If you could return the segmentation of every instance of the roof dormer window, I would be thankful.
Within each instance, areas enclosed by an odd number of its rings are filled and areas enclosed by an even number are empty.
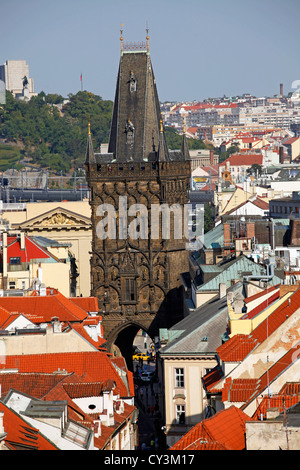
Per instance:
[[[135,75],[134,76],[133,70],[131,70],[130,77],[129,82],[128,80],[130,93],[136,92],[137,88],[137,81]]]

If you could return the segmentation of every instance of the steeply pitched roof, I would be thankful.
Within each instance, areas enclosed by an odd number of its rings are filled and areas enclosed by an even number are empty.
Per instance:
[[[172,446],[170,450],[186,451],[205,450],[243,450],[246,448],[245,435],[245,422],[252,420],[249,416],[237,407],[232,406],[227,409],[218,412],[210,418],[204,420],[195,426],[174,445]]]
[[[293,347],[288,352],[270,367],[261,377],[253,379],[249,378],[239,379],[232,379],[232,377],[228,377],[225,381],[222,391],[222,401],[237,402],[242,402],[243,404],[241,407],[242,410],[247,409],[248,405],[260,396],[267,390],[272,387],[272,383],[292,365],[299,360],[297,353]]]
[[[34,323],[42,323],[44,322],[49,323],[54,317],[58,317],[59,321],[64,322],[74,322],[82,321],[88,316],[88,312],[76,304],[76,302],[72,301],[59,292],[55,290],[53,294],[43,296],[37,295],[18,297],[0,297],[0,306],[11,313],[22,313],[30,320]],[[1,317],[1,311],[0,313],[0,319]]]
[[[300,289],[298,289],[283,303],[252,331],[250,335],[239,334],[235,335],[217,349],[217,352],[221,360],[225,362],[240,362],[256,347],[260,344],[267,338],[267,334],[270,335],[288,318],[300,307]]]
[[[221,299],[217,298],[213,298],[204,305],[200,307],[169,329],[168,334],[170,341],[161,351],[162,356],[167,355],[184,353],[201,355],[202,354],[215,353],[219,345],[222,345],[222,336],[226,331],[228,317],[227,310],[227,296]],[[229,288],[229,292],[233,292],[235,297],[243,296],[243,287],[242,283],[237,283]]]
[[[114,103],[113,113],[108,152],[114,154],[114,158],[118,161],[141,161],[148,160],[153,151],[153,147],[158,150],[160,122],[160,108],[155,81],[150,55],[146,52],[138,52],[122,53],[120,59]],[[129,120],[133,124],[134,142],[132,146],[127,143],[126,127]],[[134,92],[130,86],[131,79],[137,84]]]
[[[223,268],[217,275],[203,284],[200,284],[196,286],[199,292],[210,290],[211,291],[218,291],[220,282],[226,284],[227,288],[232,284],[232,280],[238,279],[239,280],[243,280],[243,277],[252,275],[255,276],[266,276],[266,269],[245,256],[242,255],[231,261],[224,263],[220,263],[217,265]],[[280,283],[280,280],[275,274],[273,278],[270,282],[271,285]]]
[[[258,153],[250,154],[246,154],[242,153],[240,154],[233,154],[220,164],[221,167],[226,166],[227,162],[231,166],[247,166],[251,167],[253,164],[257,164],[262,165],[263,161],[263,157],[262,154],[256,154]]]
[[[29,263],[32,259],[48,260],[52,260],[54,263],[58,259],[45,249],[43,248],[37,243],[32,238],[25,235],[24,244],[25,242],[25,249],[21,249],[21,245],[19,237],[13,236],[8,237],[7,256],[8,262],[11,257],[20,257],[21,262],[25,262]]]
[[[129,379],[129,392],[127,386],[117,372],[110,358],[106,352],[98,351],[94,352],[81,352],[42,354],[34,354],[14,356],[5,356],[5,363],[0,363],[0,369],[18,369],[19,372],[52,373],[59,370],[62,371],[64,370],[69,373],[73,372],[82,377],[88,377],[93,381],[104,381],[108,379],[113,379],[116,383],[116,390],[119,391],[121,397],[134,396],[134,390]],[[127,374],[132,378],[132,373],[128,370]]]
[[[4,430],[7,435],[5,441],[11,449],[16,450],[58,450],[58,448],[41,434],[38,429],[34,428],[17,413],[12,410],[0,401],[0,411],[4,413],[3,422],[4,426]]]

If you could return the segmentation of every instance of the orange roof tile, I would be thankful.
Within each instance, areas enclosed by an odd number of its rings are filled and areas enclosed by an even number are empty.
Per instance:
[[[0,411],[4,413],[3,422],[4,426],[4,430],[7,435],[5,438],[5,442],[9,445],[9,447],[15,450],[59,450],[56,446],[45,438],[44,436],[40,434],[39,430],[33,427],[18,414],[9,408],[0,401]]]
[[[22,313],[35,323],[42,322],[50,323],[54,317],[58,317],[59,321],[67,321],[71,322],[84,320],[88,315],[87,311],[78,306],[59,292],[52,295],[40,296],[35,295],[31,296],[17,297],[0,297],[0,307],[3,308],[11,313]],[[2,311],[0,311],[0,320],[2,317]]]
[[[126,386],[113,365],[106,352],[99,351],[94,352],[78,352],[65,353],[37,354],[13,356],[5,356],[5,363],[0,363],[0,369],[7,369],[16,368],[20,372],[37,372],[52,373],[58,369],[67,371],[69,373],[73,372],[82,377],[87,377],[93,381],[104,381],[108,379],[113,379],[116,383],[116,393],[119,392],[121,397],[134,396],[134,389],[130,386],[129,393]],[[128,370],[129,384],[131,384],[132,373]]]
[[[246,445],[245,440],[245,422],[252,420],[249,416],[237,407],[232,406],[224,410],[219,411],[212,417],[204,420],[195,426],[176,443],[170,450],[201,450],[206,448],[199,447],[200,444],[210,446],[211,449],[238,450],[244,450]]]
[[[96,297],[70,297],[69,300],[76,304],[79,307],[87,312],[97,312],[99,311],[98,300]]]
[[[266,414],[268,409],[273,408],[278,408],[279,413],[280,413],[299,402],[299,395],[286,396],[282,394],[277,394],[279,395],[264,396],[261,400],[253,416],[253,419],[260,420],[261,418],[266,419]]]
[[[35,398],[40,398],[58,383],[66,377],[64,375],[48,373],[22,373],[16,372],[18,373],[8,373],[0,374],[1,397],[5,397],[11,388],[22,392]]]
[[[225,362],[240,362],[259,344],[263,342],[267,337],[267,331],[269,336],[288,318],[300,307],[300,288],[291,295],[289,299],[284,302],[276,309],[248,335],[238,334],[232,337],[218,348],[217,347],[217,352],[221,360]]]
[[[245,409],[251,402],[259,397],[264,391],[268,389],[274,380],[294,363],[298,358],[295,348],[292,348],[281,358],[274,364],[258,379],[233,379],[230,377],[226,379],[222,392],[222,401],[239,402],[243,402],[241,410]]]
[[[254,300],[256,300],[261,297],[278,289],[279,289],[280,285],[275,285],[277,286],[268,287],[268,288],[263,290],[263,291],[257,293],[244,299],[244,301],[246,304],[251,302]]]
[[[220,164],[220,166],[224,166],[228,163],[232,166],[250,166],[250,168],[253,164],[257,164],[262,165],[263,161],[263,156],[260,154],[254,153],[256,154],[243,154],[239,153],[241,154],[233,154]]]
[[[241,321],[243,319],[251,319],[253,318],[260,313],[265,309],[269,307],[274,302],[279,299],[280,295],[280,291],[279,290],[276,292],[271,296],[267,299],[262,302],[261,304],[249,311],[249,313],[247,313],[241,317]]]

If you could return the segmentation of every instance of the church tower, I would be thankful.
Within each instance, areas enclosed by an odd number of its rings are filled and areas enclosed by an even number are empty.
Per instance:
[[[149,52],[149,35],[145,43],[124,44],[121,35],[121,53],[115,95],[108,151],[104,154],[94,153],[91,133],[89,129],[85,164],[87,181],[91,191],[91,200],[93,235],[91,265],[91,295],[98,297],[100,314],[103,318],[104,334],[109,346],[116,342],[118,336],[123,332],[123,339],[128,341],[129,335],[124,334],[124,330],[133,326],[137,329],[142,328],[153,336],[159,334],[159,328],[168,328],[180,319],[183,311],[180,274],[188,270],[188,255],[184,233],[184,207],[188,202],[188,194],[190,175],[190,159],[186,139],[184,134],[181,149],[174,151],[168,149],[162,122],[155,78]],[[182,234],[174,236],[176,223],[182,228]],[[170,207],[169,217],[164,215],[162,207]],[[107,232],[103,234],[104,220],[108,221]]]

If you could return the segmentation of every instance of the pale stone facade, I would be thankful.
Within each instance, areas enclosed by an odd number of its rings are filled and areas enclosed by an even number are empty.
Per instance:
[[[71,244],[69,251],[70,258],[73,259],[76,270],[74,278],[74,290],[71,289],[71,295],[89,297],[91,292],[90,285],[90,257],[92,236],[91,215],[91,210],[88,200],[70,202],[72,201],[27,203],[22,211],[3,211],[3,219],[7,220],[12,228],[21,230],[30,236],[41,236],[58,242]],[[57,251],[54,255],[58,256]],[[45,284],[46,279],[42,280]]]

